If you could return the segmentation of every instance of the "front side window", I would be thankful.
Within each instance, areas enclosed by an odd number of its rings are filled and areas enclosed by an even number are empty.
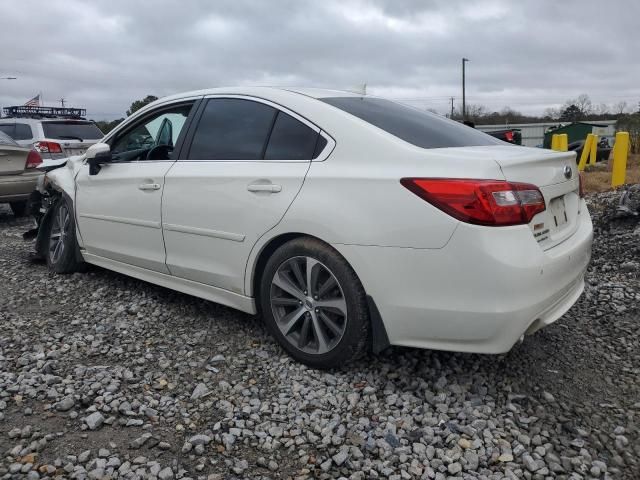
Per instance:
[[[499,145],[505,145],[505,143],[480,131],[432,113],[405,106],[392,101],[378,98],[360,97],[331,97],[319,99],[322,101],[361,119],[413,145],[424,148],[436,148]]]
[[[243,99],[232,99],[223,98],[209,100],[198,123],[187,158],[195,160],[257,160],[262,159],[267,140],[277,111],[273,108],[265,104]]]
[[[139,123],[119,134],[111,142],[111,152],[115,161],[146,160],[167,160],[172,158],[172,154],[178,138],[183,129],[193,104],[189,103],[167,108],[146,117]]]

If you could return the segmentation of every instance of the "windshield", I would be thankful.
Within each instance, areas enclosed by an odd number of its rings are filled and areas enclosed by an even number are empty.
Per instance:
[[[94,123],[90,122],[68,121],[48,121],[42,123],[45,138],[76,140],[94,140],[101,139],[104,135]]]
[[[363,97],[329,97],[320,100],[357,117],[405,141],[422,148],[438,148],[495,145],[505,145],[505,143],[486,134],[457,122],[429,112],[410,107],[386,99]]]

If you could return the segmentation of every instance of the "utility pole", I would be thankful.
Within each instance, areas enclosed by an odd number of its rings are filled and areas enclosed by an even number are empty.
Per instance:
[[[469,61],[469,59],[463,57],[462,60],[462,120],[465,121],[466,119],[466,102],[465,81],[465,63]]]
[[[60,99],[61,105],[61,107],[64,108],[65,106],[65,99],[63,98]]]
[[[453,118],[454,112],[454,96],[450,97],[451,105],[451,109],[450,118]]]

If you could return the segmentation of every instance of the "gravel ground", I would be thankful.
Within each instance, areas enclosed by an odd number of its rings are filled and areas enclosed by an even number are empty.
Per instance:
[[[605,193],[589,198],[597,231],[586,293],[570,312],[553,325],[529,337],[505,356],[486,356],[394,348],[339,371],[318,372],[291,361],[267,334],[259,319],[98,268],[68,276],[50,274],[44,265],[28,262],[31,245],[20,238],[31,222],[14,220],[7,208],[0,208],[0,478],[226,478],[391,478],[545,479],[550,478],[640,478],[640,331],[638,322],[640,225],[637,219],[612,219],[617,194]]]

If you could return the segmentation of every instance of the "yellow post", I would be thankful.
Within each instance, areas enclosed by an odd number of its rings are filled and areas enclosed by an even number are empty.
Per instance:
[[[616,187],[625,183],[627,159],[629,147],[629,132],[617,132],[616,135],[613,151],[613,158],[612,179],[611,183],[612,187]]]
[[[595,134],[592,134],[592,141],[590,155],[590,159],[589,164],[591,165],[595,165],[597,160],[597,153],[599,137]]]
[[[592,134],[588,134],[585,140],[582,151],[578,166],[579,171],[583,171],[585,167],[591,151],[592,147],[592,143],[594,135]]]
[[[556,151],[560,149],[558,147],[559,141],[559,135],[557,134],[553,134],[552,136],[551,145],[551,149]]]
[[[561,151],[568,151],[568,135],[566,134],[559,134],[558,146],[558,150]]]

